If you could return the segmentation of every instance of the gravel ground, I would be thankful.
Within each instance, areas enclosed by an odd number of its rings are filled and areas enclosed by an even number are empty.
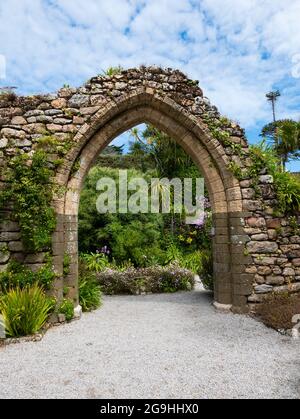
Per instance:
[[[49,330],[43,340],[37,343],[24,343],[0,348],[0,398],[217,398],[300,398],[300,342],[282,336],[245,316],[216,313],[211,304],[211,295],[205,292],[196,291],[169,295],[129,296],[105,297],[103,309],[84,315],[82,320]]]

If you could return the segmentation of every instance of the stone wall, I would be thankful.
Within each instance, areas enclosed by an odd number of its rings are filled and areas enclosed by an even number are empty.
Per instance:
[[[70,277],[65,279],[68,286],[73,284],[73,296],[76,300],[77,217],[79,194],[84,177],[97,154],[117,135],[141,122],[150,122],[174,137],[196,161],[203,173],[209,190],[214,214],[215,235],[214,240],[214,262],[217,302],[234,307],[236,311],[247,311],[273,292],[300,292],[300,237],[294,224],[299,225],[299,217],[274,216],[276,201],[272,177],[264,170],[260,171],[258,180],[248,179],[239,180],[234,173],[233,168],[245,173],[253,165],[244,131],[239,125],[222,117],[218,111],[203,94],[196,81],[189,79],[179,71],[154,67],[126,70],[111,77],[95,77],[80,88],[63,88],[57,94],[28,97],[18,97],[11,93],[0,96],[0,187],[5,188],[5,168],[10,160],[19,153],[33,153],[45,137],[53,136],[60,144],[53,150],[49,151],[49,163],[61,159],[61,164],[57,167],[55,183],[66,189],[63,196],[54,196],[53,205],[57,213],[58,221],[52,248],[54,267],[58,274],[56,289],[62,289],[62,259],[66,250],[73,258]],[[35,255],[27,254],[20,239],[20,230],[9,207],[1,210],[0,237],[0,271],[5,269],[13,257],[37,270],[44,262],[45,252]]]

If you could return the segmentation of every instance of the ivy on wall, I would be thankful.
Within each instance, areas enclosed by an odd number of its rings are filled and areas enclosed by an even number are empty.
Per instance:
[[[54,136],[50,135],[45,135],[38,139],[36,144],[34,153],[29,153],[20,154],[12,158],[9,163],[4,175],[6,186],[4,190],[0,191],[0,208],[12,205],[14,217],[20,226],[22,242],[26,251],[31,253],[35,253],[50,249],[51,245],[51,238],[56,226],[56,219],[54,210],[52,207],[53,196],[57,188],[53,183],[53,179],[57,168],[64,162],[64,157],[71,148],[73,144],[73,135],[70,134],[63,142]],[[71,176],[78,170],[80,166],[79,160],[75,165],[75,170],[72,171]],[[49,161],[51,156],[56,156],[51,162]]]
[[[2,207],[11,203],[13,206],[14,217],[20,226],[22,241],[26,251],[35,253],[51,246],[51,235],[54,231],[56,224],[56,220],[54,211],[51,205],[53,197],[53,187],[51,180],[54,174],[54,169],[48,164],[46,151],[37,150],[32,157],[28,154],[19,155],[11,159],[6,172],[6,178],[7,186],[0,194],[0,203]]]
[[[228,168],[234,175],[240,181],[248,179],[252,181],[252,187],[255,191],[257,196],[261,196],[261,191],[259,187],[259,177],[263,171],[273,176],[274,184],[274,189],[276,193],[277,203],[275,208],[276,212],[283,215],[294,214],[300,212],[300,183],[298,179],[290,173],[281,171],[278,158],[274,153],[272,149],[263,143],[250,146],[246,153],[241,144],[237,144],[231,141],[229,132],[224,129],[224,126],[230,127],[231,123],[227,118],[222,118],[217,120],[207,115],[203,118],[206,123],[212,136],[220,142],[227,148],[231,149],[232,153],[243,159],[248,158],[252,161],[249,168],[242,169],[238,163],[232,161],[228,164]]]

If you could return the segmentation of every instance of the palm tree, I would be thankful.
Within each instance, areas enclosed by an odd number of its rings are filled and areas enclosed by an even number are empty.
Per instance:
[[[267,94],[266,93],[267,100],[271,102],[272,106],[273,115],[273,119],[274,123],[276,122],[275,105],[275,104],[277,100],[281,95],[281,94],[278,90],[276,91],[272,91]]]
[[[276,139],[277,139],[276,143],[275,150],[280,157],[282,165],[283,170],[285,170],[286,164],[290,159],[298,159],[300,156],[300,123],[292,120],[284,120],[277,123],[277,128],[275,134]]]
[[[286,163],[290,160],[296,159],[300,157],[300,123],[293,120],[288,119],[284,119],[269,124],[264,127],[261,135],[271,143],[274,150],[280,161],[280,167],[285,171]]]

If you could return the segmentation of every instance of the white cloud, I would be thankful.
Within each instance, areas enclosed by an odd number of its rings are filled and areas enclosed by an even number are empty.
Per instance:
[[[300,33],[299,29],[300,9],[300,0],[263,0],[84,0],[11,0],[0,4],[0,54],[6,55],[8,76],[5,84],[19,85],[19,91],[27,93],[55,90],[65,83],[77,85],[111,65],[122,64],[125,68],[143,64],[157,64],[179,68],[199,80],[204,91],[220,108],[222,112],[249,128],[270,119],[270,110],[265,98],[265,93],[274,87],[281,87],[283,95],[278,108],[280,115],[298,116],[300,89],[300,79],[292,78],[293,56],[300,52]]]

